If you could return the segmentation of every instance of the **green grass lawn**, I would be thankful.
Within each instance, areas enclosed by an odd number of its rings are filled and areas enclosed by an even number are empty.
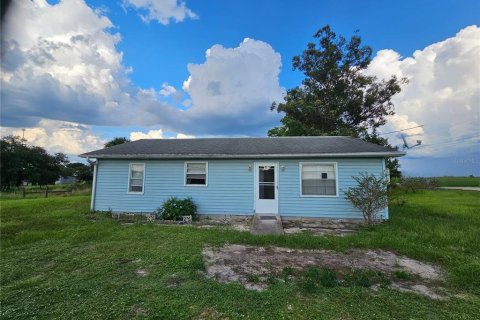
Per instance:
[[[451,177],[445,176],[447,177],[439,177],[437,178],[441,187],[480,187],[480,177]]]
[[[461,191],[442,190],[438,191],[423,191],[405,195],[407,203],[402,206],[391,205],[391,221],[372,230],[364,230],[354,235],[342,237],[316,237],[308,234],[285,236],[257,236],[225,229],[209,229],[147,224],[125,225],[101,215],[91,215],[88,211],[90,200],[89,196],[58,197],[45,199],[1,200],[1,319],[121,319],[144,318],[179,319],[199,318],[204,319],[242,318],[261,319],[472,319],[478,318],[480,307],[480,199],[478,193]],[[272,245],[296,248],[326,248],[338,250],[353,248],[382,248],[417,259],[442,265],[447,273],[446,288],[454,294],[448,301],[437,301],[424,297],[383,288],[376,292],[363,287],[344,287],[326,288],[314,293],[306,293],[293,283],[275,283],[263,292],[249,291],[239,284],[225,284],[206,279],[198,272],[204,269],[201,252],[205,245],[222,245],[226,242],[255,245]],[[149,272],[147,276],[139,277],[135,271],[140,268]],[[177,278],[178,286],[170,286],[172,277]]]

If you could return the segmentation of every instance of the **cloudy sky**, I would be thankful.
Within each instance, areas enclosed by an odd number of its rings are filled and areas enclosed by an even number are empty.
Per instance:
[[[265,136],[268,129],[279,124],[280,115],[269,111],[271,103],[282,99],[285,90],[298,85],[302,79],[302,73],[292,71],[291,58],[302,51],[317,29],[328,23],[338,33],[348,36],[358,29],[365,43],[373,47],[375,55],[368,72],[381,78],[396,75],[409,78],[409,82],[394,99],[397,113],[381,131],[396,145],[402,145],[398,130],[402,130],[410,146],[422,139],[422,145],[408,150],[408,156],[401,159],[402,166],[407,174],[437,175],[450,174],[480,174],[480,17],[480,1],[424,1],[387,3],[382,1],[306,1],[300,6],[294,1],[214,1],[170,0],[66,1],[18,0],[12,5],[3,22],[1,74],[1,134],[24,134],[29,143],[42,146],[51,152],[64,152],[72,156],[101,147],[104,142],[116,136],[125,136],[134,140],[144,138],[179,138],[217,136]]]

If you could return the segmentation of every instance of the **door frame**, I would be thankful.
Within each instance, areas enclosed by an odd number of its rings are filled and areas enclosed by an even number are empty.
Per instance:
[[[254,173],[254,177],[253,181],[254,185],[254,203],[253,201],[254,209],[254,213],[257,213],[257,204],[259,193],[259,184],[258,167],[264,165],[273,165],[275,168],[275,183],[274,187],[275,195],[275,207],[274,212],[268,212],[274,214],[279,214],[279,162],[275,161],[255,161],[253,167]]]

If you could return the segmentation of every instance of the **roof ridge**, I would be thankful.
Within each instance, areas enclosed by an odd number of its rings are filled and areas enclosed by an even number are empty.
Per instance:
[[[227,139],[287,139],[300,138],[304,139],[311,138],[348,138],[359,139],[359,138],[351,136],[278,136],[272,137],[266,136],[268,137],[208,137],[190,138],[180,139],[176,138],[170,139],[172,138],[146,138],[135,140],[129,142],[142,141],[167,141],[188,140],[200,140]]]

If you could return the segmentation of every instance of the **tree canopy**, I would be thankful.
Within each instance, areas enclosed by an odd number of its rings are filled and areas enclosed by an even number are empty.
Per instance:
[[[105,143],[104,147],[106,148],[125,143],[130,142],[130,140],[125,137],[116,137],[114,138],[106,143]]]
[[[73,176],[79,181],[91,181],[93,176],[93,162],[89,161],[88,164],[78,163],[70,163],[66,155],[62,153],[57,153],[53,155],[48,154],[42,147],[28,145],[25,140],[15,136],[8,136],[0,139],[1,172],[0,187],[4,190],[19,186],[26,182],[36,185],[46,185],[55,183],[61,176],[66,177]]]
[[[348,40],[344,37],[333,32],[328,25],[315,32],[314,36],[315,42],[308,43],[307,47],[301,54],[293,58],[293,70],[302,71],[305,77],[300,86],[287,90],[284,101],[280,103],[273,103],[271,109],[284,114],[281,120],[282,125],[269,130],[268,136],[317,136],[328,135],[333,136],[342,135],[359,137],[371,142],[388,145],[388,140],[378,136],[377,129],[386,123],[387,117],[394,114],[394,106],[391,100],[393,96],[401,91],[401,86],[406,80],[394,76],[386,80],[381,80],[365,72],[371,61],[372,50],[369,46],[363,45],[361,38],[357,33]],[[398,170],[398,160],[395,166],[389,169]]]
[[[36,146],[30,146],[26,144],[24,140],[18,137],[10,136],[1,138],[0,142],[1,172],[1,177],[0,181],[2,190],[21,185],[25,181],[35,184],[45,185],[52,184],[60,177],[62,170],[68,162],[66,155],[62,153],[57,153],[53,155],[48,154],[43,148]]]
[[[63,168],[61,176],[66,177],[72,176],[75,177],[78,181],[82,181],[89,182],[93,180],[93,162],[88,160],[88,164],[80,163],[69,163]]]

